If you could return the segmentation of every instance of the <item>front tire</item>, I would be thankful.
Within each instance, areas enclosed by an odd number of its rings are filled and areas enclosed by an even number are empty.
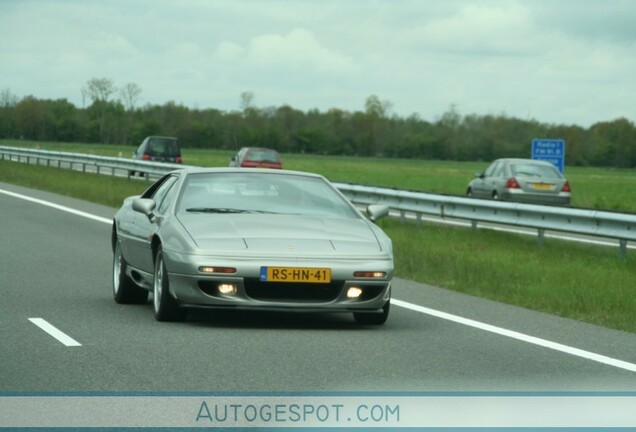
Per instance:
[[[113,295],[116,302],[122,304],[142,304],[146,302],[148,297],[148,291],[136,285],[132,279],[126,275],[127,264],[121,252],[121,248],[119,240],[116,240],[115,243],[113,261]]]
[[[153,300],[154,311],[156,320],[161,321],[177,321],[182,320],[185,316],[185,310],[180,308],[176,300],[169,292],[169,281],[168,274],[166,269],[161,246],[159,246],[155,256],[155,262]]]
[[[389,313],[390,305],[390,300],[385,303],[385,304],[382,308],[382,313],[353,313],[356,323],[363,325],[383,325],[386,321],[388,317]]]

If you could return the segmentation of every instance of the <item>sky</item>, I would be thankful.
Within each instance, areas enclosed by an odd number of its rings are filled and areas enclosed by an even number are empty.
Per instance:
[[[0,0],[0,87],[20,99],[30,95],[40,99],[66,99],[79,107],[88,105],[80,90],[93,78],[110,78],[118,88],[132,82],[142,88],[137,106],[172,102],[196,109],[241,110],[241,93],[252,92],[255,108],[288,106],[304,111],[338,109],[364,112],[366,100],[371,94],[388,103],[390,115],[435,121],[452,108],[462,115],[501,115],[551,124],[572,124],[588,127],[597,122],[622,118],[636,121],[636,0],[185,0]]]

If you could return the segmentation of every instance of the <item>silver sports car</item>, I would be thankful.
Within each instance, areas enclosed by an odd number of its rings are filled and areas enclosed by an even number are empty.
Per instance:
[[[212,308],[321,312],[351,312],[359,324],[382,325],[388,317],[394,267],[391,239],[373,222],[389,213],[386,206],[370,205],[365,217],[333,186],[322,176],[294,171],[226,168],[179,169],[166,175],[139,196],[127,198],[114,218],[112,237],[113,258],[113,294],[117,303],[145,303],[151,291],[156,319],[162,321],[183,319],[187,308]]]

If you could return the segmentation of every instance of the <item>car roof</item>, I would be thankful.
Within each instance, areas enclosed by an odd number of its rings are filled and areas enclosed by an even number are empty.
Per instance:
[[[534,159],[520,158],[500,158],[502,159],[498,159],[498,161],[502,161],[508,163],[533,163],[543,165],[549,165],[554,166],[551,163],[543,160]]]
[[[156,138],[165,139],[174,140],[178,140],[178,138],[170,136],[163,136],[151,135],[153,136],[149,136],[146,138],[152,139]]]
[[[268,151],[272,151],[278,153],[278,151],[274,149],[265,147],[243,147],[242,150],[250,151],[251,150]]]

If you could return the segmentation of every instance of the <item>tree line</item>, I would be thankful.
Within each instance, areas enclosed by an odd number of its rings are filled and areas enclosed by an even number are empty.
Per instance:
[[[119,88],[108,78],[92,78],[81,90],[83,106],[78,107],[64,99],[40,99],[31,95],[19,98],[6,89],[0,92],[0,138],[63,142],[77,142],[136,145],[149,135],[178,136],[183,147],[234,150],[246,146],[260,146],[272,148],[284,153],[302,153],[468,161],[488,161],[501,157],[529,157],[531,141],[536,138],[557,138],[566,140],[566,165],[632,168],[636,166],[636,128],[633,122],[625,118],[595,123],[587,129],[576,125],[548,124],[501,115],[460,115],[456,107],[452,106],[434,121],[423,120],[416,113],[406,118],[391,114],[392,104],[374,95],[368,96],[361,111],[351,112],[335,108],[322,112],[317,109],[302,111],[287,105],[276,107],[258,107],[254,105],[255,93],[247,91],[240,94],[239,107],[236,111],[223,111],[216,109],[192,109],[171,101],[158,105],[137,106],[142,89],[132,82]]]

